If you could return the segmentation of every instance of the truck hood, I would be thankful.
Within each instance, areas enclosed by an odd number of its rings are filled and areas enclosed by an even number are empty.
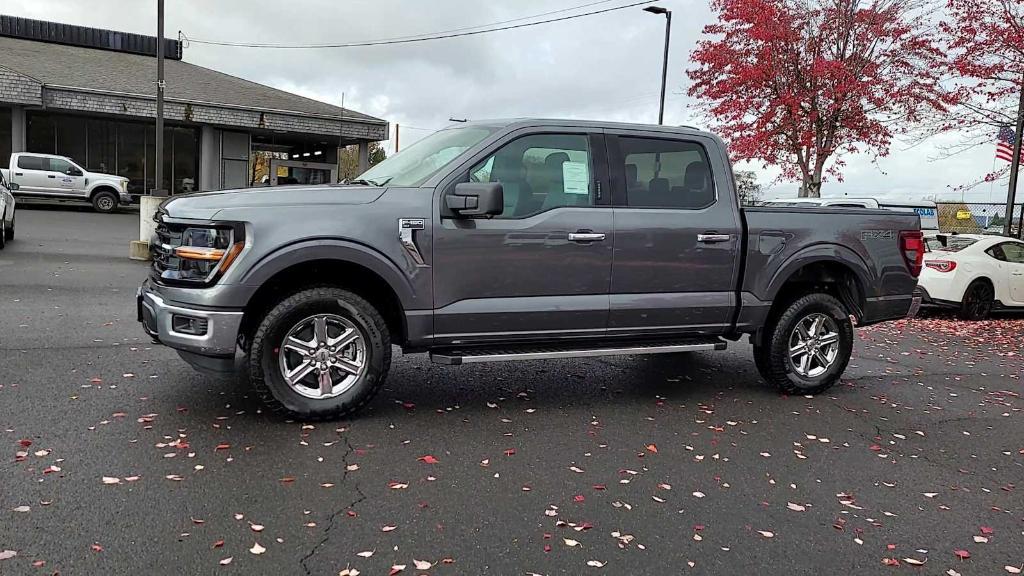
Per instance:
[[[174,197],[164,202],[161,207],[170,217],[192,219],[213,219],[219,211],[229,208],[265,208],[272,209],[300,205],[304,206],[317,205],[347,205],[368,204],[381,197],[387,188],[364,186],[320,185],[318,186],[286,186],[253,188],[189,194]]]
[[[102,180],[125,181],[129,181],[129,178],[117,175],[93,172],[87,172],[84,176],[90,179],[95,180]]]

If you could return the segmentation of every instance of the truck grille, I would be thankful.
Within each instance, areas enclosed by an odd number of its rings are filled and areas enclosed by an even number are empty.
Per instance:
[[[153,274],[157,279],[168,276],[165,272],[175,272],[179,270],[181,265],[181,259],[173,255],[174,248],[181,246],[183,232],[185,227],[180,225],[170,225],[164,222],[161,218],[158,222],[155,235],[150,244],[150,252]]]

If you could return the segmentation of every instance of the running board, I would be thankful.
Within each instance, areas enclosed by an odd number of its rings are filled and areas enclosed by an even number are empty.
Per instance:
[[[657,354],[712,350],[725,350],[726,342],[718,338],[701,338],[697,339],[646,341],[584,346],[580,344],[503,346],[437,350],[431,352],[430,357],[433,362],[441,364],[458,365],[474,363],[527,360],[594,357],[627,355]]]

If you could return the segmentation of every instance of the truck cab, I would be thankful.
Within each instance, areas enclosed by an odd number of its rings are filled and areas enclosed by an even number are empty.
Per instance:
[[[4,169],[4,174],[8,181],[18,185],[17,196],[79,200],[90,202],[97,211],[107,213],[114,211],[119,205],[131,204],[132,199],[127,190],[128,179],[120,176],[89,172],[70,158],[56,155],[29,153],[15,153],[11,155],[8,171]]]

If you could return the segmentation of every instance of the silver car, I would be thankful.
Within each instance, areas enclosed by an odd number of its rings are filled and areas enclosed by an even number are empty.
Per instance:
[[[7,241],[13,240],[15,229],[15,216],[16,206],[15,199],[11,192],[19,187],[17,184],[9,184],[0,173],[0,249],[4,248]]]

